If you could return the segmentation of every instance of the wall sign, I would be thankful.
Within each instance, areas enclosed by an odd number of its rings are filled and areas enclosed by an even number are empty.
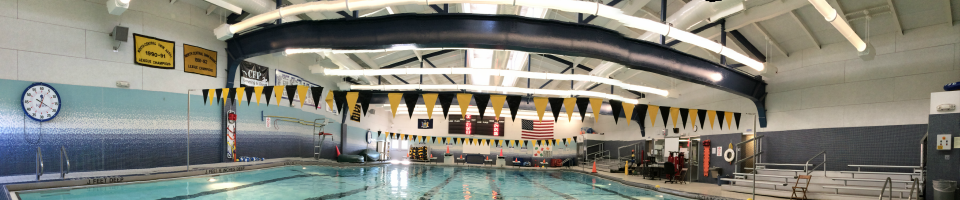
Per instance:
[[[418,129],[433,129],[433,119],[418,119],[418,124],[417,122]]]
[[[184,72],[192,73],[214,77],[217,77],[217,52],[215,51],[202,48],[186,44],[183,44],[184,54]]]
[[[134,44],[135,50],[134,59],[136,64],[144,66],[165,69],[175,69],[174,62],[175,64],[175,42],[151,37],[138,34],[134,34]]]
[[[242,86],[266,86],[269,82],[269,76],[268,67],[263,66],[250,62],[244,61],[240,63],[241,83]]]
[[[315,84],[300,77],[291,73],[286,72],[281,70],[275,70],[275,85],[302,85],[310,87],[316,87],[320,85]],[[315,107],[317,105],[313,105],[313,101],[312,97],[308,95],[304,105]],[[300,102],[301,100],[299,96],[295,96],[292,101],[296,102]],[[280,98],[287,99],[286,91],[284,91],[284,95]],[[359,120],[354,121],[360,121]]]

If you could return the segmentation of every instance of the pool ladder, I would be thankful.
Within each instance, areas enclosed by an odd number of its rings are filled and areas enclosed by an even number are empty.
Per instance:
[[[70,161],[68,155],[64,146],[61,146],[60,157],[60,179],[64,179],[66,174],[70,173]],[[37,164],[36,169],[36,180],[39,181],[41,176],[43,175],[44,169],[42,152],[40,147],[37,147],[36,160]],[[63,169],[64,165],[63,165],[65,161],[66,165],[66,170]]]

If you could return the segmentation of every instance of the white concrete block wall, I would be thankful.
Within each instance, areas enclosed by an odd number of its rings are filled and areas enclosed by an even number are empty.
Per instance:
[[[879,53],[874,60],[864,61],[858,58],[852,46],[845,42],[827,44],[820,48],[811,48],[791,53],[789,58],[774,52],[769,61],[780,69],[779,74],[773,77],[764,77],[768,84],[767,110],[768,126],[759,131],[773,131],[844,127],[877,126],[928,123],[930,93],[942,91],[943,85],[960,80],[960,27],[944,24],[906,30],[902,36],[894,33],[873,36],[869,39]],[[688,86],[686,90],[680,90],[681,98],[658,100],[652,104],[704,109],[734,111],[748,113],[757,112],[751,101],[722,91],[701,86]],[[736,131],[699,131],[695,134],[735,133]]]
[[[0,28],[0,42],[1,78],[6,79],[107,87],[115,87],[115,81],[128,81],[133,89],[185,93],[187,89],[224,87],[226,75],[226,44],[213,36],[212,31],[223,19],[215,14],[205,15],[205,9],[184,2],[170,3],[165,0],[136,0],[131,3],[131,8],[118,17],[106,12],[105,1],[57,0],[0,0]],[[169,70],[145,67],[134,64],[132,37],[133,32],[176,42],[176,69]],[[182,44],[188,44],[218,51],[218,74],[216,78],[183,72]],[[112,50],[112,40],[108,35],[116,25],[130,27],[128,42],[122,44],[118,53]]]

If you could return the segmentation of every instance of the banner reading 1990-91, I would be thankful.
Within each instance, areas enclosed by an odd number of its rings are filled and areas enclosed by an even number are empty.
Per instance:
[[[136,64],[144,66],[165,69],[175,69],[175,43],[172,41],[164,40],[138,34],[134,34],[134,44],[135,50],[134,59]]]

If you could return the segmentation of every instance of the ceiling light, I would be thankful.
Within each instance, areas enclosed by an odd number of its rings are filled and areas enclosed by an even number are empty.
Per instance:
[[[116,15],[120,15],[128,9],[129,7],[130,0],[107,0],[106,3],[106,7],[109,14]]]

